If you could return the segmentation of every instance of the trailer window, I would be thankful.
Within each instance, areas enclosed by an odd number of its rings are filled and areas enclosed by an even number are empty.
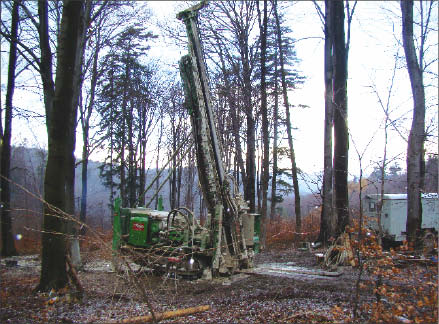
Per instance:
[[[376,204],[373,202],[369,202],[369,211],[371,211],[371,212],[376,210]]]

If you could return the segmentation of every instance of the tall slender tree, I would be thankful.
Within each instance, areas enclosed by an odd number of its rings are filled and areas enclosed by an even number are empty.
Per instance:
[[[425,173],[424,156],[425,124],[425,96],[422,72],[422,58],[419,65],[414,42],[413,27],[413,0],[400,1],[402,16],[402,32],[403,44],[411,86],[414,106],[412,124],[409,136],[407,152],[407,221],[406,226],[407,240],[413,244],[417,243],[420,233],[422,217],[422,209],[421,198],[423,179]]]
[[[280,69],[281,76],[282,90],[286,115],[286,124],[288,140],[290,162],[291,164],[291,171],[293,180],[293,184],[295,200],[296,232],[301,232],[301,217],[300,194],[298,182],[298,175],[292,135],[291,115],[290,110],[290,105],[288,97],[288,86],[286,77],[284,43],[283,45],[282,37],[281,28],[277,5],[277,1],[275,1],[274,12],[276,24],[277,32],[277,38],[279,51]]]
[[[19,19],[19,8],[21,0],[13,2],[12,10],[11,31],[8,72],[8,79],[5,104],[5,123],[3,131],[1,117],[0,120],[0,131],[1,129],[0,148],[1,158],[0,165],[1,177],[0,182],[1,186],[0,189],[1,193],[0,197],[1,201],[1,222],[2,244],[1,256],[11,256],[17,254],[12,231],[12,221],[10,213],[10,207],[11,195],[9,182],[10,174],[11,150],[12,121],[13,103],[13,97],[15,85],[17,58],[17,46]]]
[[[111,11],[107,2],[104,2],[98,9],[99,15],[95,14],[92,24],[92,31],[87,38],[87,47],[90,47],[90,56],[85,64],[86,68],[84,75],[89,74],[89,86],[83,91],[86,95],[81,94],[81,102],[79,106],[79,120],[82,131],[82,137],[83,149],[82,147],[81,190],[80,219],[81,223],[86,223],[88,188],[88,167],[89,157],[93,149],[90,131],[91,125],[91,121],[94,111],[97,82],[102,73],[99,69],[99,56],[102,49],[112,34],[112,28],[107,28],[111,31],[105,30],[106,24],[109,21],[108,16]],[[86,227],[83,227],[82,234],[85,234]]]
[[[260,86],[261,92],[261,104],[262,126],[263,155],[262,162],[261,186],[262,196],[261,221],[263,225],[261,233],[261,240],[262,246],[265,246],[265,225],[267,218],[267,202],[269,178],[269,156],[270,152],[269,137],[269,129],[267,101],[267,87],[266,83],[267,69],[266,63],[267,57],[267,39],[268,17],[267,13],[268,1],[264,0],[263,13],[262,17],[259,7],[259,1],[257,4],[259,22],[261,45],[260,63],[261,65],[261,82]]]
[[[348,152],[349,140],[347,120],[347,50],[345,42],[345,19],[344,4],[342,0],[337,0],[333,2],[334,17],[333,34],[334,72],[333,88],[334,120],[334,178],[335,206],[337,217],[336,235],[340,235],[349,223],[349,215],[348,192],[347,182],[348,168]]]
[[[276,213],[276,206],[278,198],[277,193],[277,185],[278,163],[278,139],[279,117],[279,106],[278,67],[278,52],[276,49],[274,52],[274,65],[275,67],[273,83],[274,82],[273,96],[274,94],[273,115],[273,147],[272,151],[273,157],[272,178],[271,185],[271,197],[270,214],[270,218],[273,220]]]
[[[333,66],[332,47],[333,43],[332,38],[333,15],[331,9],[334,6],[331,0],[325,0],[324,29],[325,40],[324,51],[324,72],[325,94],[325,109],[324,132],[324,167],[322,197],[323,202],[321,214],[320,230],[319,233],[318,241],[323,242],[325,244],[332,235],[333,196],[332,191],[333,180],[332,155],[332,142],[333,120],[333,101],[332,103],[333,86],[332,82],[333,78]]]
[[[348,159],[349,139],[347,121],[347,66],[350,41],[350,27],[357,3],[356,0],[351,10],[349,0],[345,4],[340,0],[335,1],[325,1],[325,14],[316,2],[314,3],[322,21],[325,38],[324,60],[325,64],[324,72],[325,88],[325,118],[324,141],[324,167],[322,199],[323,203],[319,240],[325,243],[332,234],[338,235],[343,232],[345,227],[349,222],[349,210],[347,180],[348,170]],[[345,14],[346,10],[347,34],[345,38]],[[334,143],[331,136],[334,129]],[[333,143],[334,145],[334,156],[332,157]]]

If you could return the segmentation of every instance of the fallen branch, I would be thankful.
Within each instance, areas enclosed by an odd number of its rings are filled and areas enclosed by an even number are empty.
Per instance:
[[[318,270],[308,269],[310,270],[304,269],[285,269],[279,268],[263,267],[259,267],[261,268],[256,268],[248,270],[242,270],[238,272],[252,275],[268,275],[267,273],[261,272],[263,273],[258,272],[259,270],[264,271],[276,272],[281,273],[293,273],[318,276],[334,277],[338,277],[342,275],[344,273],[340,272],[334,272]]]
[[[260,268],[264,270],[283,272],[295,273],[309,275],[314,275],[332,277],[338,277],[342,275],[344,273],[340,272],[335,272],[316,270],[308,270],[302,269],[304,270],[296,269],[288,269],[270,268]]]
[[[155,313],[155,317],[157,321],[178,317],[180,317],[192,314],[206,311],[210,309],[210,305],[203,305],[205,306],[190,307],[190,308],[174,310],[175,311],[169,311],[161,313]],[[148,316],[143,316],[135,317],[124,319],[120,321],[112,322],[113,323],[147,323],[153,321],[153,317],[150,315],[146,315]]]

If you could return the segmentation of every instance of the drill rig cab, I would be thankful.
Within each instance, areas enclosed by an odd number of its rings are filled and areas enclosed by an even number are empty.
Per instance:
[[[135,261],[159,267],[173,267],[178,274],[209,277],[223,275],[228,275],[240,270],[253,267],[253,257],[258,248],[259,236],[259,215],[249,213],[249,209],[232,177],[225,173],[222,158],[222,152],[215,125],[206,67],[203,57],[203,51],[197,24],[198,12],[208,3],[203,2],[179,13],[176,17],[185,24],[188,40],[189,53],[180,59],[180,70],[185,96],[185,106],[190,116],[196,154],[198,174],[201,190],[207,206],[208,213],[206,225],[202,226],[198,223],[191,211],[184,207],[167,212],[143,208],[121,208],[119,199],[115,205],[113,240],[113,249],[136,251]]]

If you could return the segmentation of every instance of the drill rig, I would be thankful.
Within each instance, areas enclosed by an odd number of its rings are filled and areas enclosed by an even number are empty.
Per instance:
[[[249,213],[249,209],[232,177],[225,173],[222,158],[222,152],[215,125],[206,67],[203,57],[203,51],[197,24],[198,12],[208,3],[203,2],[179,13],[176,17],[186,25],[189,53],[180,59],[180,72],[184,88],[185,104],[191,119],[193,139],[195,146],[199,181],[208,212],[206,224],[200,226],[190,210],[183,207],[168,212],[151,210],[147,208],[120,208],[120,201],[116,201],[114,223],[113,248],[122,250],[135,249],[137,255],[144,256],[136,259],[153,266],[172,268],[179,274],[209,277],[214,276],[231,274],[239,270],[253,267],[253,257],[258,248],[260,226],[258,215]]]

